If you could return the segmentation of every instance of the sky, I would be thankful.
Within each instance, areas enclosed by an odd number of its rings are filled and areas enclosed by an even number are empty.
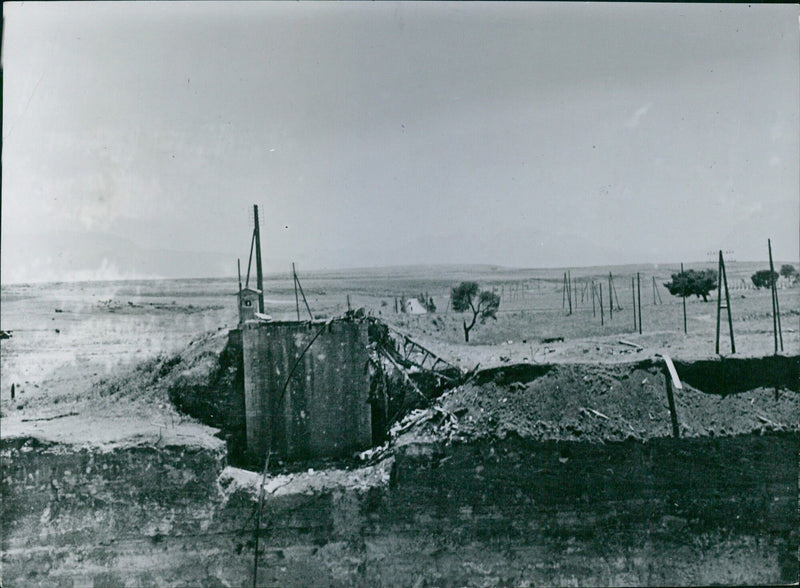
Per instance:
[[[0,282],[141,277],[235,276],[237,257],[246,266],[252,227],[252,204],[259,205],[265,271],[286,271],[294,260],[301,270],[424,264],[476,263],[518,267],[555,267],[708,260],[708,252],[723,249],[738,261],[766,259],[768,237],[778,260],[800,257],[800,23],[795,5],[524,3],[97,2],[77,3],[5,2],[3,42],[2,219]]]

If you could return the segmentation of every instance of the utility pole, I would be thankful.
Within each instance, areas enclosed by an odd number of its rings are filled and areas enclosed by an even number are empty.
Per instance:
[[[573,282],[574,299],[574,303],[576,310],[578,307],[578,293],[577,289],[578,285],[577,283],[577,279],[576,278]]]
[[[683,311],[683,321],[684,333],[687,334],[687,325],[686,302],[686,297],[682,295]],[[684,265],[682,261],[681,263],[681,274],[685,273],[684,272]]]
[[[654,306],[658,304],[663,304],[660,293],[657,289],[657,285],[655,276],[652,276],[653,299],[653,304]]]
[[[567,299],[569,307],[569,315],[571,315],[573,311],[572,302],[572,297],[571,278],[570,273],[571,272],[567,271],[565,277],[566,287],[566,291]]]
[[[656,287],[655,276],[652,276],[653,302],[654,307],[657,304],[656,299]]]
[[[636,283],[637,281],[637,294],[638,304],[639,326],[639,334],[642,335],[642,322],[641,299],[640,276],[639,272],[637,272]]]
[[[601,326],[604,326],[604,310],[603,305],[602,286],[602,282],[600,282],[599,285],[599,302],[600,310],[601,322]]]
[[[716,326],[716,353],[719,354],[720,344],[720,321],[721,311],[724,307],[727,311],[731,343],[731,353],[735,354],[735,346],[730,305],[730,300],[727,282],[726,272],[723,257],[722,251],[719,249],[718,284],[717,317]],[[723,285],[725,294],[726,301],[724,305],[722,303]]]
[[[776,279],[773,279],[775,275],[770,239],[768,239],[768,244],[770,268],[770,275],[772,299],[773,319],[773,327],[775,347],[775,354],[778,354],[778,342],[780,339],[780,350],[784,351],[782,336],[780,313],[777,291]]]
[[[258,206],[254,204],[254,236],[256,252],[256,264],[257,280],[258,298],[259,312],[264,313],[263,280],[261,256],[260,231],[259,227]]]
[[[242,292],[242,288],[241,267],[240,260],[241,259],[237,258],[238,287],[237,304],[237,308],[240,324],[242,321],[242,298],[241,300]]]
[[[296,303],[296,317],[298,322],[300,319],[299,304],[299,300],[297,288],[297,277],[295,268],[295,264],[296,263],[292,262],[292,271],[293,277],[294,291]]]

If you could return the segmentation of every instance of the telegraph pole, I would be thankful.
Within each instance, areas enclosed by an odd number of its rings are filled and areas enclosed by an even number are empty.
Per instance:
[[[642,322],[641,299],[640,275],[637,271],[636,283],[637,281],[637,296],[638,304],[639,326],[639,334],[642,334]]]
[[[261,256],[260,231],[259,227],[258,206],[254,204],[254,238],[256,253],[256,266],[257,278],[258,300],[259,312],[264,313],[263,280]]]
[[[770,268],[770,275],[772,299],[773,319],[773,325],[775,348],[775,354],[778,354],[778,342],[780,338],[780,351],[784,350],[783,346],[782,333],[780,318],[780,312],[778,300],[777,290],[774,267],[771,246],[771,240],[768,238],[768,244]]]
[[[726,272],[724,263],[722,251],[719,251],[718,280],[717,317],[716,324],[716,346],[715,351],[719,355],[720,343],[720,324],[721,310],[726,308],[729,326],[731,345],[731,353],[735,354],[735,346],[729,295]],[[723,285],[725,294],[725,304],[722,303]]]
[[[687,334],[687,326],[686,303],[686,296],[682,296],[683,308],[683,321],[684,333]],[[681,274],[685,273],[684,272],[684,265],[682,261],[681,263]]]

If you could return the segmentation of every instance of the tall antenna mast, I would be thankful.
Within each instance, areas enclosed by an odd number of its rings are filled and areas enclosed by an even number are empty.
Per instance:
[[[264,314],[263,282],[261,255],[260,233],[259,226],[258,206],[254,204],[254,238],[256,253],[256,266],[257,278],[258,302],[259,312]]]

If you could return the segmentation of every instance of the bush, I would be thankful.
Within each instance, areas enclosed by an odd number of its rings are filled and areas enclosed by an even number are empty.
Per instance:
[[[769,288],[776,283],[779,276],[778,273],[771,270],[759,270],[751,276],[751,279],[756,288]]]
[[[800,277],[796,268],[792,265],[788,264],[781,265],[780,275],[794,283],[798,282],[798,277]]]

